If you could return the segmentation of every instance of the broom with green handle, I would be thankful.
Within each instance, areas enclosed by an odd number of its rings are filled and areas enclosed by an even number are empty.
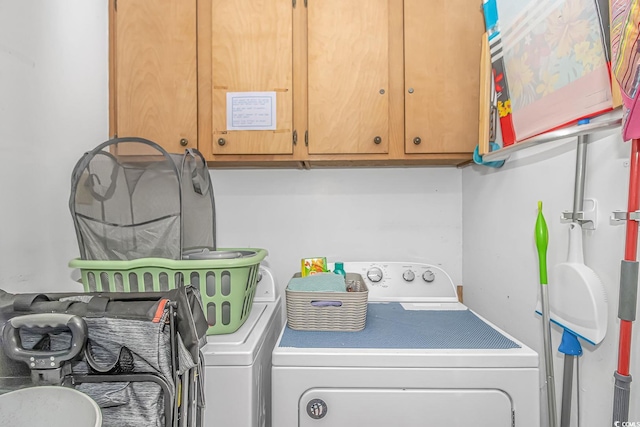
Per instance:
[[[550,321],[548,287],[546,256],[548,244],[548,229],[542,211],[542,202],[538,201],[538,213],[536,222],[535,233],[536,245],[538,253],[539,263],[539,269],[542,303],[543,335],[545,359],[549,427],[556,427],[556,404],[554,374],[551,344]]]

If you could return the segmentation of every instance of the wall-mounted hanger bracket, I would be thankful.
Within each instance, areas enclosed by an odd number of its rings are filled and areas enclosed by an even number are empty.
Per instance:
[[[583,229],[595,230],[597,226],[597,200],[593,199],[583,199],[583,209],[574,213],[573,211],[563,211],[561,217],[561,221],[572,222],[576,222],[580,223]]]
[[[611,220],[615,223],[631,220],[638,221],[640,221],[640,211],[629,212],[623,211],[613,211],[612,213]]]

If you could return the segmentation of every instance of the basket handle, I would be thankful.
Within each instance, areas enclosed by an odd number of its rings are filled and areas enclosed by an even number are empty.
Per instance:
[[[97,174],[91,172],[89,168],[90,163],[87,168],[88,176],[84,183],[85,187],[97,201],[104,202],[111,199],[115,191],[119,167],[117,160],[111,153],[100,151],[95,154],[95,156],[102,155],[106,156],[114,163],[109,177],[110,181],[109,185],[104,189],[105,187],[100,180]],[[102,191],[98,191],[99,187]]]
[[[314,300],[310,302],[311,305],[315,307],[341,307],[343,302],[339,301],[320,301]]]
[[[198,173],[198,168],[196,165],[199,161],[204,164],[204,160],[200,153],[192,149],[186,149],[185,152],[184,162],[188,165],[191,177],[192,187],[195,193],[200,195],[204,195],[208,190],[208,181]],[[189,158],[192,161],[188,161]]]

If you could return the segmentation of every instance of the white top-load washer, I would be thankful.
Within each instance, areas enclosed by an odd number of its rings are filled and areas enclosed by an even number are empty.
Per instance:
[[[273,425],[278,427],[427,426],[540,427],[539,407],[540,381],[537,353],[458,302],[456,289],[449,275],[437,266],[419,263],[387,262],[344,262],[344,271],[362,274],[369,290],[366,327],[360,332],[332,331],[297,331],[284,326],[273,352],[272,387]]]
[[[272,271],[262,264],[259,270],[259,278],[252,308],[246,322],[235,332],[230,334],[207,336],[207,343],[202,350],[204,358],[205,405],[203,426],[254,427],[271,427],[271,361],[272,351],[283,324],[282,306],[281,299],[276,290],[276,284]]]

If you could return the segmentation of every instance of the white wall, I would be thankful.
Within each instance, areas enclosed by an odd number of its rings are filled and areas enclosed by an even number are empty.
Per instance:
[[[79,255],[68,205],[71,170],[81,155],[108,137],[108,33],[107,1],[89,2],[79,0],[59,2],[28,0],[22,1],[0,0],[0,152],[4,161],[0,173],[0,197],[3,207],[0,211],[0,288],[14,292],[79,289],[69,278],[68,261]],[[268,262],[285,287],[287,278],[298,270],[301,257],[326,256],[331,260],[427,260],[448,270],[456,282],[461,283],[462,213],[461,171],[454,168],[379,168],[375,169],[304,170],[215,170],[211,172],[215,188],[219,247],[263,247],[270,251]]]
[[[0,157],[2,161],[0,178],[0,288],[17,291],[51,290],[72,287],[66,263],[77,254],[74,231],[67,205],[72,167],[83,152],[105,139],[108,129],[107,20],[106,1],[74,1],[0,0]]]
[[[568,225],[560,220],[561,212],[572,210],[576,151],[576,138],[527,149],[512,156],[501,169],[492,169],[475,165],[463,170],[463,281],[465,285],[465,302],[490,320],[543,354],[541,318],[534,313],[539,296],[538,262],[534,236],[538,200],[543,201],[543,210],[549,230],[549,244],[548,263],[550,271],[567,257]],[[613,373],[617,367],[618,329],[617,312],[620,261],[624,258],[625,225],[615,225],[608,219],[613,210],[627,210],[629,144],[622,142],[618,131],[596,134],[588,145],[585,197],[598,200],[598,221],[596,231],[583,231],[585,261],[601,278],[608,292],[609,306],[608,334],[598,348],[583,343],[584,354],[580,359],[581,427],[599,427],[611,424],[613,395]],[[559,412],[563,367],[563,359],[557,350],[562,335],[555,325],[552,329],[556,386]],[[631,374],[637,378],[639,372],[640,334],[635,330],[633,340]],[[630,420],[640,421],[640,392],[634,381],[632,387]],[[542,381],[541,404],[544,412],[542,418],[546,426],[546,391]],[[541,381],[544,380],[544,362],[541,356]],[[574,411],[571,425],[577,425]]]
[[[456,283],[461,283],[462,211],[461,186],[461,171],[454,168],[379,168],[374,169],[282,170],[215,170],[211,171],[216,197],[218,241],[220,247],[265,247],[270,253],[269,261],[284,288],[289,277],[300,268],[300,259],[304,257],[326,256],[329,261],[351,260],[426,261],[439,265],[449,272]]]

